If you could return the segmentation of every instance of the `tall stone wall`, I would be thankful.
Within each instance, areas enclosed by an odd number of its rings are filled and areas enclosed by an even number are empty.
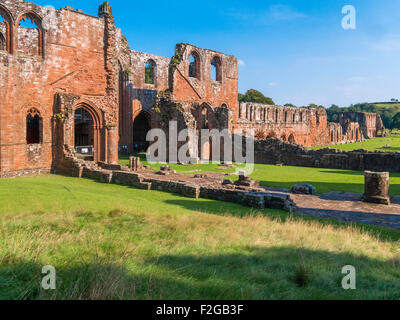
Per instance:
[[[385,129],[379,115],[375,113],[342,113],[339,118],[339,122],[332,123],[327,121],[327,114],[324,108],[311,107],[301,108],[276,106],[253,103],[245,103],[243,102],[239,104],[238,117],[235,133],[239,134],[243,131],[246,136],[246,132],[253,130],[256,138],[262,140],[268,138],[278,138],[283,141],[294,142],[308,147],[315,146],[340,144],[360,141],[378,136],[379,131],[384,134]]]
[[[339,123],[345,128],[349,123],[358,123],[360,129],[361,135],[367,139],[385,135],[385,128],[382,120],[379,114],[375,113],[348,112],[339,114]]]
[[[258,139],[275,138],[279,138],[284,141],[295,142],[306,146],[310,146],[320,144],[329,144],[329,138],[327,128],[327,115],[325,109],[321,108],[307,108],[285,107],[266,105],[254,103],[240,103],[239,108],[236,134],[245,131],[253,130]]]
[[[73,117],[73,111],[80,106],[93,110],[93,115],[99,117],[98,126],[98,160],[113,162],[118,161],[118,132],[114,131],[118,124],[118,68],[116,34],[117,32],[109,5],[102,6],[98,17],[88,15],[69,7],[58,10],[40,6],[21,0],[0,0],[0,13],[5,20],[1,28],[2,34],[6,36],[6,46],[0,52],[0,105],[2,111],[0,115],[0,173],[55,168],[64,151],[63,144],[73,147],[73,131],[61,132],[67,128],[66,116]],[[27,118],[29,114],[39,115],[40,119],[40,142],[33,145],[27,143]],[[71,96],[75,104],[66,106],[58,103],[57,95]],[[36,24],[36,29],[20,27],[18,22],[25,19],[30,20]]]

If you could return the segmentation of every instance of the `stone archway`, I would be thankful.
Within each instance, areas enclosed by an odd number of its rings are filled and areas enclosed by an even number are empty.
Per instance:
[[[149,144],[146,138],[148,133],[151,128],[149,116],[146,111],[141,111],[135,118],[133,122],[133,130],[132,134],[133,138],[132,142],[133,144],[133,151],[136,152],[146,152],[148,148]]]
[[[273,131],[272,131],[268,133],[267,138],[268,139],[276,139],[277,138],[277,134]]]
[[[93,157],[94,162],[104,161],[105,155],[105,146],[102,115],[93,107],[85,103],[79,103],[74,108],[74,135],[73,140],[75,151],[79,151],[76,149],[85,149],[85,147],[89,148],[88,155]],[[80,153],[84,155],[86,150],[80,150]],[[87,147],[82,144],[88,143]]]
[[[198,140],[199,146],[198,151],[198,155],[201,160],[208,161],[212,159],[213,150],[212,139],[213,138],[209,137],[208,141],[202,141],[201,134],[203,130],[207,130],[211,131],[217,127],[216,121],[216,117],[213,109],[209,105],[204,103],[197,109],[197,113],[196,117],[198,134],[199,139]]]
[[[290,134],[288,138],[288,142],[293,143],[297,142],[296,141],[294,134],[292,134],[294,133]]]

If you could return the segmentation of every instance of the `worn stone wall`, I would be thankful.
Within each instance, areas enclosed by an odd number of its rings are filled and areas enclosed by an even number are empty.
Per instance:
[[[327,117],[325,109],[308,107],[308,108],[285,107],[259,104],[255,103],[240,103],[239,108],[236,133],[244,132],[246,135],[246,131],[253,130],[255,135],[259,139],[274,138],[278,138],[284,141],[295,142],[306,146],[310,146],[322,144],[330,144],[327,126]]]
[[[326,110],[322,108],[309,107],[305,108],[287,107],[266,105],[254,103],[240,103],[239,106],[237,126],[235,132],[239,134],[246,131],[253,130],[257,139],[278,138],[283,141],[294,142],[308,147],[313,146],[340,144],[361,141],[367,138],[376,137],[379,132],[385,131],[382,121],[379,115],[374,113],[342,113],[339,118],[339,122],[335,123],[327,122],[327,117]]]
[[[73,142],[73,132],[69,132],[70,136],[63,139],[56,135],[62,133],[56,128],[64,116],[64,107],[56,103],[56,94],[75,96],[74,104],[68,107],[70,111],[81,105],[89,107],[102,119],[98,129],[101,133],[102,144],[100,152],[104,161],[117,161],[117,153],[118,135],[104,129],[118,125],[118,75],[115,36],[116,31],[111,11],[101,11],[100,17],[91,16],[68,7],[58,10],[43,7],[24,1],[0,0],[0,12],[4,18],[7,50],[0,51],[0,105],[2,111],[0,115],[0,172],[9,172],[56,167],[57,150],[64,149],[56,143]],[[42,142],[35,146],[27,146],[26,129],[27,113],[32,109],[36,109],[42,120]],[[37,24],[37,30],[18,27],[20,19],[29,18]]]
[[[168,74],[170,59],[142,52],[130,51],[130,63],[121,64],[120,85],[120,126],[119,130],[120,138],[119,144],[128,146],[129,153],[133,152],[133,126],[135,120],[141,113],[145,115],[148,120],[150,127],[151,123],[151,109],[155,104],[158,92],[168,90]],[[153,71],[154,75],[154,84],[149,84],[145,83],[145,66],[149,61],[154,67]]]
[[[311,150],[297,144],[285,142],[279,139],[267,139],[267,140],[255,142],[255,162],[262,164],[281,164],[295,166],[316,167],[363,171],[365,170],[380,171],[400,172],[400,152],[379,152],[381,151],[372,152],[365,150],[344,151],[330,148],[318,150]]]
[[[180,101],[190,101],[195,102],[199,105],[204,103],[214,108],[221,107],[227,107],[233,111],[237,120],[238,102],[238,63],[235,57],[211,50],[202,49],[189,44],[177,44],[175,50],[175,55],[171,61],[169,79],[169,88],[173,95],[175,100]],[[217,72],[218,76],[216,81],[211,80],[211,63],[214,58],[218,60]],[[196,76],[189,76],[190,63],[189,59],[191,55],[195,56],[196,62]]]
[[[367,139],[385,135],[385,129],[381,118],[379,114],[375,113],[348,112],[339,114],[339,122],[342,126],[344,128],[348,126],[348,123],[358,123],[360,132],[362,136]]]

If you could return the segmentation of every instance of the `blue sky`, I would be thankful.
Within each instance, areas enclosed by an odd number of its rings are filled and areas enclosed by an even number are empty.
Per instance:
[[[320,104],[327,106],[334,104],[345,106],[355,103],[364,102],[387,101],[394,97],[400,99],[400,1],[386,0],[323,0],[258,1],[254,0],[214,0],[192,1],[174,0],[132,1],[110,0],[117,25],[127,37],[132,49],[169,57],[173,56],[175,43],[188,42],[204,48],[209,48],[234,55],[240,60],[239,75],[239,89],[242,93],[251,88],[259,90],[279,104],[292,103],[297,105]],[[84,10],[85,13],[97,15],[97,7],[103,1],[89,0],[36,0],[35,3],[42,5],[51,5],[58,9],[67,5]],[[341,23],[343,16],[342,7],[349,4],[357,9],[357,30],[344,30]]]

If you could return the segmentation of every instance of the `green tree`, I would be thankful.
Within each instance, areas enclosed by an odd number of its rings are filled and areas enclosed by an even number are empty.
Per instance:
[[[391,124],[390,128],[393,129],[400,129],[400,112],[398,112],[393,118],[391,122]]]
[[[260,92],[254,89],[251,89],[247,91],[245,95],[241,94],[239,94],[239,102],[251,102],[265,104],[271,105],[275,105],[274,101],[270,98],[265,96]]]

